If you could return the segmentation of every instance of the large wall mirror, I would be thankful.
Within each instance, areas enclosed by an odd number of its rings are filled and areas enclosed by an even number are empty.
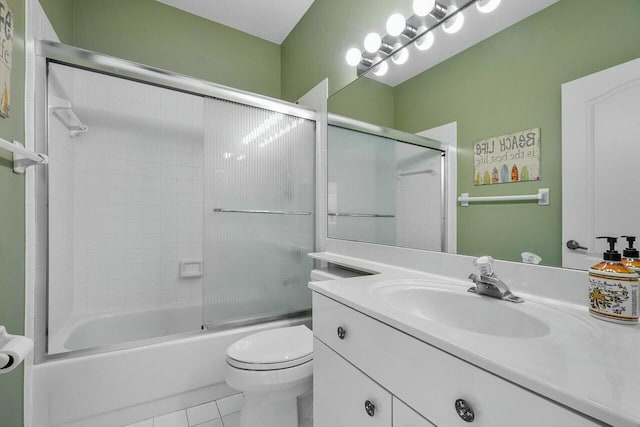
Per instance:
[[[453,5],[464,14],[464,23],[455,34],[444,31],[442,22],[428,14],[421,21],[434,37],[428,49],[418,49],[414,42],[405,47],[409,57],[403,65],[397,53],[364,73],[362,63],[352,69],[361,76],[329,97],[329,113],[380,126],[416,134],[448,124],[455,124],[457,131],[457,174],[455,178],[457,194],[466,193],[476,196],[535,194],[539,188],[549,188],[551,201],[548,207],[525,201],[472,204],[468,207],[456,206],[457,253],[468,255],[489,254],[499,259],[522,261],[522,252],[531,252],[540,256],[543,265],[562,266],[566,243],[563,239],[562,132],[562,85],[640,57],[640,2],[633,0],[606,2],[595,0],[541,0],[531,1],[509,0],[496,1],[440,0],[441,6],[451,11]],[[539,127],[541,150],[539,180],[489,185],[476,185],[474,173],[474,144],[481,140]],[[348,146],[344,133],[329,131],[329,158],[335,160]],[[397,152],[377,153],[358,148],[362,162],[366,156],[387,156],[389,170],[403,168],[390,165],[399,159]],[[403,39],[391,39],[388,34],[382,36],[383,47],[375,53],[374,61],[384,57],[384,46]],[[340,237],[340,224],[331,215],[328,219],[331,237]],[[477,4],[497,3],[497,8],[490,13],[483,13]],[[417,194],[414,200],[416,206],[432,200],[428,194]],[[584,253],[595,254],[604,251],[604,244],[596,243]],[[334,173],[329,179],[331,187],[339,179],[355,179],[347,174],[339,176]],[[391,205],[382,203],[373,213],[390,211]],[[615,233],[632,232],[633,224],[624,225]],[[357,179],[366,180],[366,167]],[[360,241],[356,235],[342,237]],[[386,31],[383,21],[380,25],[381,34]],[[362,46],[362,41],[354,40],[354,46]],[[351,148],[365,143],[359,139]],[[408,9],[412,0],[404,0]],[[379,185],[369,179],[369,186]]]

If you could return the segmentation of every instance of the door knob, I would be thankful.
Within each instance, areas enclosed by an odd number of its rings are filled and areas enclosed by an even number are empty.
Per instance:
[[[578,242],[574,240],[568,240],[566,243],[567,248],[571,250],[575,250],[579,249],[583,250],[587,250],[589,248],[580,245],[579,242]]]

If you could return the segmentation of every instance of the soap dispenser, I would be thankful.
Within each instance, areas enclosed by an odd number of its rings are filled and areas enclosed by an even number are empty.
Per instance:
[[[624,249],[623,254],[622,260],[622,264],[634,271],[640,275],[640,251],[633,247],[635,242],[636,238],[635,236],[620,236],[627,240],[628,244],[628,248]]]
[[[633,324],[638,323],[638,289],[640,277],[636,272],[622,264],[622,255],[614,249],[618,239],[614,237],[596,237],[600,239],[607,239],[610,248],[603,255],[603,261],[589,268],[589,290],[590,302],[589,311],[591,315],[600,319],[623,324]]]

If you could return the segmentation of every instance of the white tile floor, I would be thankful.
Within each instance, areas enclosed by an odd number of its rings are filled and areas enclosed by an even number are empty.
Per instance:
[[[240,393],[200,405],[131,424],[123,427],[237,427],[239,424],[239,418],[240,411],[244,402],[244,396]]]

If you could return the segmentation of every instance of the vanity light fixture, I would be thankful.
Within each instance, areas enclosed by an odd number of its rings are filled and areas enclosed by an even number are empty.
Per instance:
[[[395,64],[400,65],[406,63],[409,57],[409,50],[406,48],[401,48],[402,46],[399,42],[395,47],[394,45],[394,50],[398,49],[395,54],[392,55],[392,60]]]
[[[423,51],[427,50],[433,46],[435,39],[433,32],[425,32],[429,29],[423,26],[418,28],[418,34],[424,34],[424,35],[415,40],[415,47],[419,50]]]
[[[453,34],[458,32],[463,27],[464,23],[464,14],[461,12],[455,13],[459,9],[455,6],[451,6],[451,14],[455,14],[442,24],[443,31],[449,34]]]
[[[373,72],[376,76],[380,77],[383,76],[387,73],[388,69],[388,64],[386,61],[382,61],[384,62],[380,62],[373,70]],[[379,57],[377,57],[375,62],[376,62],[383,60]]]
[[[414,15],[408,18],[399,13],[391,14],[386,23],[387,34],[381,35],[375,32],[369,33],[364,40],[364,52],[355,47],[350,48],[345,55],[346,62],[351,66],[356,66],[359,77],[373,67],[373,71],[376,76],[381,76],[387,73],[389,65],[385,62],[390,56],[395,65],[401,65],[407,62],[410,54],[407,46],[414,42],[417,49],[423,51],[430,49],[434,45],[435,37],[433,31],[440,26],[447,34],[454,34],[461,30],[465,22],[463,11],[474,3],[480,12],[489,13],[495,10],[500,4],[502,0],[471,0],[459,7],[453,4],[448,7],[435,0],[413,0],[413,7]]]
[[[367,34],[364,40],[364,47],[367,52],[372,53],[376,53],[382,44],[382,39],[380,35],[374,32]]]
[[[360,50],[356,48],[351,48],[347,51],[346,56],[346,62],[351,66],[357,66],[360,62],[362,59],[362,54]]]
[[[447,8],[434,0],[413,0],[413,10],[416,16],[423,17],[430,14],[438,20],[442,19],[446,16],[447,12]]]
[[[397,37],[403,33],[406,27],[406,20],[403,15],[399,13],[395,13],[389,17],[386,23],[386,29],[388,34],[393,37]]]
[[[502,0],[478,0],[476,3],[476,7],[480,12],[485,13],[490,13],[494,11],[500,4]]]

